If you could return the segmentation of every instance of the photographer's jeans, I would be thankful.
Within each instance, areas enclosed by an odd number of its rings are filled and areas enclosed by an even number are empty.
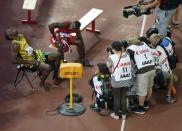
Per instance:
[[[156,9],[156,14],[155,27],[159,30],[159,34],[166,36],[167,36],[168,29],[168,25],[172,17],[175,12],[175,9],[171,10],[162,10],[159,8]]]

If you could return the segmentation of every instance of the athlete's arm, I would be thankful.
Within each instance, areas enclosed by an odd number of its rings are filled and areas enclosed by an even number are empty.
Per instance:
[[[56,23],[53,23],[49,25],[48,24],[49,30],[50,32],[55,39],[56,39],[56,34],[55,36],[54,29],[56,28],[60,28],[58,29],[63,28],[64,28],[64,24],[62,23],[54,22]]]
[[[144,5],[141,6],[141,10],[147,10],[145,9],[155,8],[159,5],[161,0],[154,0],[153,2],[148,4]]]

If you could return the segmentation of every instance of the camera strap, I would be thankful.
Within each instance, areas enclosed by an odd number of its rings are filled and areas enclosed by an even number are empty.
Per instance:
[[[114,73],[119,63],[122,56],[122,52],[117,63],[113,70],[112,75]]]

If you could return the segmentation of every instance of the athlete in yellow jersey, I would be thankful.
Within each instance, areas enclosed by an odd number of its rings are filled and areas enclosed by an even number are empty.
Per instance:
[[[11,28],[11,29],[6,30],[5,35],[6,39],[10,41],[12,41],[10,48],[10,50],[12,58],[12,62],[15,64],[24,64],[28,66],[32,66],[38,69],[41,75],[41,79],[40,86],[42,86],[46,89],[48,89],[49,88],[45,85],[45,81],[52,70],[54,71],[53,79],[55,84],[58,84],[60,80],[59,76],[58,78],[58,73],[60,62],[60,57],[58,53],[48,52],[42,52],[42,51],[37,49],[33,49],[28,43],[24,35],[19,33],[18,32],[16,29]]]

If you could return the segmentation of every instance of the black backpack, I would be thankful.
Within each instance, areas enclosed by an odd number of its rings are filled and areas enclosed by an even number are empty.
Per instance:
[[[101,95],[101,98],[106,99],[112,99],[113,95],[112,97],[112,90],[110,82],[110,75],[100,75],[98,78],[98,80],[102,82],[102,86],[101,89],[103,93],[103,95]]]
[[[98,78],[98,80],[102,82],[102,86],[101,89],[103,93],[104,94],[100,95],[100,98],[103,99],[112,99],[112,89],[110,83],[110,75],[99,75]],[[94,75],[92,78],[92,79],[89,80],[89,83],[93,89],[94,89],[93,79]],[[97,93],[95,90],[93,91],[92,96],[92,100],[95,93],[96,95]]]

